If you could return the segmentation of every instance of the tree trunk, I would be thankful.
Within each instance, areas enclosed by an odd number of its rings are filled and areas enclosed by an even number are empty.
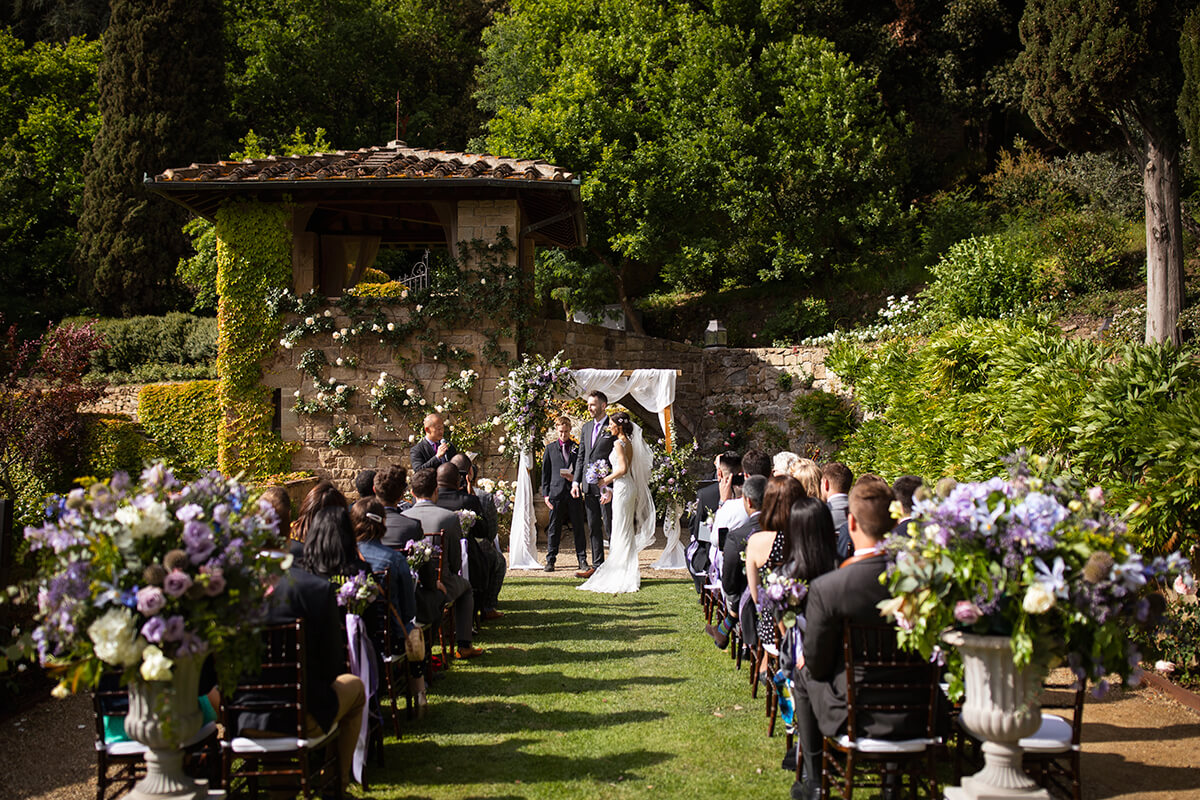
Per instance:
[[[1144,136],[1144,166],[1143,179],[1147,240],[1147,314],[1146,343],[1166,341],[1179,344],[1178,316],[1182,308],[1183,286],[1183,259],[1179,159],[1179,148],[1160,140],[1148,132]]]
[[[646,334],[636,315],[635,310],[625,288],[625,274],[630,265],[630,259],[622,257],[617,272],[617,279],[616,284],[619,301],[632,332],[642,335]]]

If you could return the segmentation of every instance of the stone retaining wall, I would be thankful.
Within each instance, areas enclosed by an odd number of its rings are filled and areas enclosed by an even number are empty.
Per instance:
[[[125,415],[137,422],[139,395],[142,385],[132,385],[110,386],[105,388],[103,396],[93,403],[80,406],[80,412],[85,413]]]

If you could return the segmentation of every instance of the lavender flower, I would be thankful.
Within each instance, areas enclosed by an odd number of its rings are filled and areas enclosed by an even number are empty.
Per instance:
[[[170,572],[164,580],[163,590],[169,596],[173,598],[178,598],[191,588],[193,581],[189,575],[181,570],[175,569]]]

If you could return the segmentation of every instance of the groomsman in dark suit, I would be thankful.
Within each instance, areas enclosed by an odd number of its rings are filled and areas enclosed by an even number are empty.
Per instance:
[[[557,439],[547,444],[542,463],[541,492],[550,514],[547,536],[548,541],[545,571],[553,573],[559,548],[563,519],[569,520],[573,531],[577,556],[578,571],[582,572],[588,570],[587,553],[587,541],[583,520],[583,504],[580,498],[572,495],[572,485],[579,454],[579,445],[570,438],[570,419],[565,416],[559,416],[556,421]]]
[[[842,735],[847,723],[845,661],[843,643],[844,620],[868,624],[882,621],[876,604],[890,595],[879,579],[888,565],[881,542],[893,527],[890,506],[893,500],[891,487],[880,477],[867,474],[859,478],[848,495],[848,526],[853,552],[837,569],[812,580],[807,597],[807,629],[803,638],[804,666],[796,673],[795,716],[806,779],[792,787],[792,798],[815,798],[820,796],[822,737]],[[857,718],[869,736],[877,738],[902,738],[921,735],[923,721],[898,713],[877,712]]]
[[[601,460],[609,461],[613,445],[613,436],[608,432],[607,397],[603,392],[593,391],[588,394],[587,408],[593,418],[582,425],[580,439],[580,453],[577,459],[571,493],[574,498],[583,497],[592,547],[592,566],[576,573],[576,577],[587,578],[604,562],[604,540],[608,538],[611,527],[611,504],[600,504],[600,489],[597,484],[586,482],[587,469],[594,463]]]
[[[448,463],[457,452],[453,444],[445,439],[445,425],[443,417],[437,413],[430,413],[425,418],[423,424],[425,436],[410,450],[410,460],[411,470],[413,474],[424,468],[436,469],[443,464]]]

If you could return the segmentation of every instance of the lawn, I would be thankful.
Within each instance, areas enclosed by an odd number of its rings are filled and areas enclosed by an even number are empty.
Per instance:
[[[792,778],[778,766],[783,753],[782,726],[774,740],[767,739],[762,700],[750,700],[747,667],[736,672],[727,653],[718,651],[704,632],[702,615],[690,580],[644,580],[639,594],[606,597],[576,591],[577,579],[509,576],[502,597],[505,618],[489,625],[478,640],[486,652],[479,660],[457,663],[431,690],[428,717],[407,725],[400,741],[388,738],[385,767],[370,766],[371,798],[607,798],[786,797]]]

